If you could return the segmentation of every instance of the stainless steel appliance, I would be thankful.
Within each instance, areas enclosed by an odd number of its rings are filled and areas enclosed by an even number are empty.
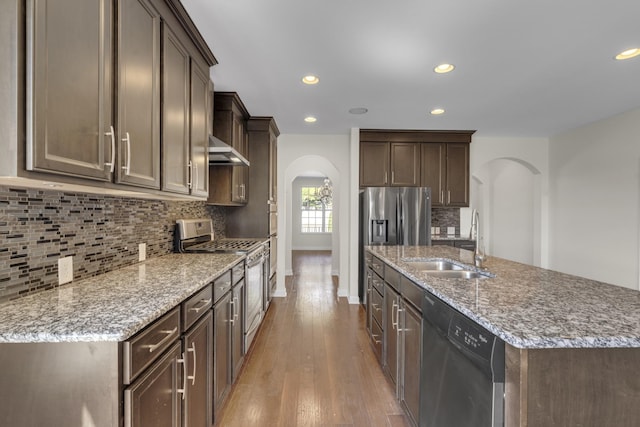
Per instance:
[[[263,306],[263,296],[264,288],[269,285],[265,282],[264,266],[265,244],[266,239],[236,238],[214,239],[213,227],[211,219],[186,219],[176,221],[176,248],[177,252],[194,253],[220,252],[246,254],[247,258],[246,264],[245,285],[242,305],[244,309],[243,319],[244,331],[244,350],[248,350],[264,315]]]
[[[504,383],[505,379],[504,342],[488,331],[429,293],[425,292],[422,309],[423,316],[422,364],[420,376],[420,403],[419,426],[424,427],[504,427]]]
[[[369,245],[431,245],[431,189],[427,187],[368,187],[361,191],[360,196],[359,264],[359,297],[363,303],[366,275],[363,247]]]

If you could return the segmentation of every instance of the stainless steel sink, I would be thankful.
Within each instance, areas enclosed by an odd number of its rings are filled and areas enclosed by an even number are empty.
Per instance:
[[[471,267],[462,265],[443,259],[421,260],[404,259],[403,261],[421,272],[436,277],[447,278],[480,279],[494,277],[494,275],[488,272],[481,272],[472,270]]]
[[[419,270],[424,271],[442,271],[461,270],[465,269],[461,266],[453,263],[449,261],[443,260],[433,260],[429,261],[404,261],[413,267]]]
[[[434,270],[430,271],[423,271],[427,274],[435,277],[450,278],[475,279],[482,279],[492,277],[490,274],[475,271],[465,270]]]

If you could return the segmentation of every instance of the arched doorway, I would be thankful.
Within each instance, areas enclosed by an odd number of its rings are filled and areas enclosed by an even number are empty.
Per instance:
[[[341,177],[335,166],[325,157],[314,155],[304,155],[289,164],[284,173],[284,201],[278,203],[283,207],[279,211],[278,226],[279,234],[282,238],[278,247],[278,270],[285,272],[285,275],[278,275],[276,290],[274,296],[286,296],[286,290],[284,284],[284,276],[291,274],[293,238],[294,208],[298,214],[299,206],[294,207],[293,186],[296,178],[308,176],[327,177],[331,182],[333,194],[333,226],[331,235],[332,273],[338,276],[338,296],[347,296],[347,272],[348,266],[347,251],[340,248],[348,246],[348,234],[339,232],[342,223],[344,228],[348,223],[345,210],[340,207],[349,205],[345,199],[348,192],[341,190]]]
[[[541,219],[542,201],[541,188],[541,174],[536,168],[527,162],[512,158],[497,158],[485,164],[472,177],[472,196],[471,205],[480,212],[482,232],[488,254],[531,265],[541,266]]]

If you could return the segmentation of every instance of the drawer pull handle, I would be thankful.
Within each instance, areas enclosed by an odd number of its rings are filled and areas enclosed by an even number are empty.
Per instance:
[[[145,347],[149,348],[149,352],[151,353],[171,339],[173,335],[177,332],[178,328],[176,326],[174,329],[170,330],[166,330],[160,331],[161,333],[166,334],[167,334],[164,338],[157,343],[155,344],[146,345]]]
[[[371,336],[375,344],[379,344],[383,341],[377,339],[377,336],[379,335],[373,334]]]
[[[188,310],[190,311],[194,311],[197,313],[201,310],[206,307],[211,303],[212,299],[210,298],[211,299],[201,300],[200,299],[201,305],[192,307]]]
[[[196,378],[196,366],[197,364],[196,359],[197,361],[195,342],[191,342],[191,347],[187,349],[187,352],[192,352],[193,354],[193,374],[191,375],[186,378],[191,379],[192,383],[192,386],[195,386]]]
[[[378,307],[378,304],[373,303],[371,304],[373,308],[377,311],[379,311],[382,309]]]

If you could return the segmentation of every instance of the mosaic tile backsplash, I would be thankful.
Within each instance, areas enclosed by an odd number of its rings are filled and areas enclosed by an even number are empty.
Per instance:
[[[33,293],[58,286],[58,258],[73,256],[74,280],[105,273],[138,262],[138,243],[145,243],[147,259],[173,252],[175,220],[181,218],[213,217],[216,236],[224,236],[225,225],[223,209],[213,206],[207,206],[204,202],[152,200],[31,189],[0,187],[0,302],[21,297]]]
[[[460,234],[460,208],[433,208],[431,211],[432,216],[431,227],[440,227],[441,232],[440,235],[447,235],[447,227],[455,227],[456,235]]]

